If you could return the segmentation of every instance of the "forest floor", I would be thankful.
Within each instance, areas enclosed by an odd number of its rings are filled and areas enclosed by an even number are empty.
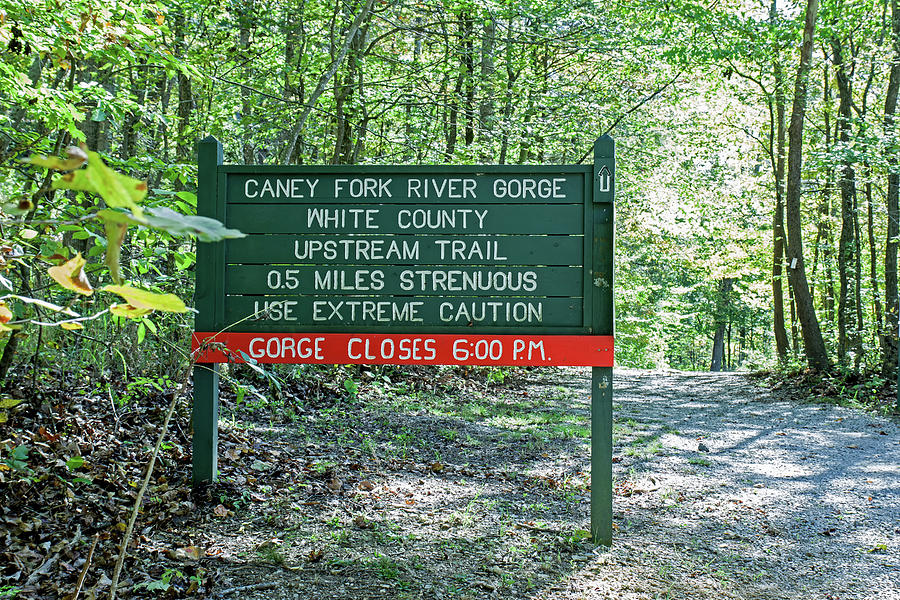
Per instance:
[[[174,475],[189,466],[180,450],[187,438],[179,430],[148,496],[119,597],[279,599],[652,599],[900,599],[900,428],[896,422],[856,410],[811,402],[783,388],[776,395],[746,375],[616,370],[614,388],[614,542],[611,548],[596,547],[589,541],[589,369],[518,370],[498,383],[477,374],[431,370],[412,377],[377,369],[365,372],[343,395],[326,386],[307,387],[301,400],[286,385],[281,405],[253,408],[246,398],[224,400],[219,454],[221,481],[189,497]],[[74,589],[52,574],[60,570],[70,583],[86,572],[82,598],[106,598],[115,548],[111,541],[101,543],[92,563],[85,560],[90,532],[111,528],[103,518],[82,515],[113,511],[112,523],[124,517],[127,496],[108,509],[84,503],[69,523],[70,536],[77,520],[78,541],[39,540],[37,518],[14,521],[23,513],[40,515],[42,508],[6,504],[6,538],[8,558],[23,549],[35,555],[17,574],[8,566],[0,583],[0,597],[57,598]],[[113,479],[95,474],[91,490]],[[86,462],[96,461],[82,444]],[[118,493],[105,491],[111,505]]]

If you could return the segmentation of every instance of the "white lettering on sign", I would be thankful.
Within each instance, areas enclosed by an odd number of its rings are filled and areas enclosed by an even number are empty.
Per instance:
[[[260,320],[273,320],[296,321],[298,318],[294,314],[294,307],[298,304],[297,301],[264,301],[261,305],[260,301],[254,301],[254,318]]]
[[[403,209],[398,212],[397,223],[401,229],[468,229],[471,223],[473,228],[484,229],[484,220],[488,213],[487,210],[480,211],[476,209]],[[474,226],[477,219],[477,227]],[[469,218],[474,215],[474,219]]]
[[[266,280],[267,285],[271,290],[282,289],[296,290],[300,284],[298,276],[300,271],[297,269],[285,269],[284,272],[276,269],[268,272]]]
[[[498,179],[493,182],[493,194],[498,199],[547,199],[551,198],[558,199],[566,198],[563,186],[565,182],[565,178],[555,178],[551,179],[545,178],[537,179],[528,178]]]
[[[500,292],[509,291],[535,292],[537,286],[537,273],[533,271],[518,272],[504,271],[479,271],[469,272],[458,270],[408,269],[401,271],[399,278],[401,291],[437,292],[486,291]]]
[[[387,323],[392,322],[422,322],[423,318],[418,314],[424,302],[402,302],[358,300],[347,300],[343,301],[313,301],[312,306],[312,319],[317,322],[334,321],[344,322],[360,319]]]
[[[453,199],[476,198],[476,180],[471,178],[428,178],[422,179],[412,178],[408,180],[407,193],[408,198],[448,198]]]
[[[317,226],[324,229],[333,228],[343,228],[350,227],[355,228],[376,229],[380,228],[374,221],[380,210],[376,209],[343,209],[309,208],[307,212],[307,227]]]
[[[393,197],[389,188],[392,179],[372,178],[353,178],[351,179],[337,178],[334,184],[334,197],[338,198],[346,193],[352,198],[388,198]]]
[[[294,257],[300,260],[351,260],[355,261],[372,260],[391,260],[418,261],[420,253],[419,241],[401,241],[378,239],[372,240],[352,238],[348,239],[322,241],[318,240],[294,240]]]
[[[539,353],[540,360],[546,360],[545,354],[544,341],[542,340],[536,342],[532,340],[527,340],[515,339],[513,342],[513,360],[532,360],[533,356]]]
[[[318,290],[367,291],[381,291],[384,287],[384,272],[380,270],[357,270],[353,273],[338,269],[316,270],[314,274],[314,288]]]
[[[486,241],[482,242],[478,241],[468,242],[460,240],[434,240],[439,249],[441,260],[472,260],[474,259],[483,260],[505,261],[509,259],[505,256],[499,255],[499,241]]]
[[[465,323],[496,322],[502,319],[507,322],[526,323],[542,323],[542,312],[543,306],[541,302],[501,301],[464,301],[462,302],[442,302],[439,306],[439,316],[442,322],[458,322]]]
[[[369,360],[381,359],[388,360],[392,359],[403,360],[434,360],[437,356],[435,340],[430,338],[401,338],[397,344],[391,339],[385,339],[379,344],[369,339],[352,338],[348,341],[347,350],[347,356],[352,360],[364,359]],[[374,354],[376,347],[378,354]]]
[[[291,178],[273,180],[268,178],[263,180],[261,185],[259,180],[251,178],[244,182],[244,196],[249,199],[256,198],[305,198],[314,196],[316,187],[319,183],[319,179]]]
[[[257,359],[265,357],[276,359],[290,358],[295,359],[306,359],[313,358],[319,360],[324,360],[322,345],[326,338],[322,337],[311,338],[307,337],[296,339],[289,337],[276,337],[266,338],[258,337],[251,340],[249,346],[249,355],[253,358]]]
[[[468,360],[473,357],[479,360],[500,360],[504,352],[503,343],[499,340],[487,340],[485,339],[477,340],[474,344],[466,339],[458,339],[453,342],[452,349],[453,358],[460,362]]]

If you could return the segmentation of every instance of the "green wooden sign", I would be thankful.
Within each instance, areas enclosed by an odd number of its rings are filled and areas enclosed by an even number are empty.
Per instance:
[[[194,481],[215,480],[218,400],[217,363],[234,361],[348,363],[534,365],[592,365],[592,531],[597,542],[611,542],[611,430],[613,303],[613,206],[615,178],[614,143],[606,136],[596,142],[593,165],[537,166],[266,166],[224,165],[221,144],[211,137],[200,142],[198,214],[214,218],[247,234],[245,238],[198,246],[194,348],[199,365],[195,372],[194,437]]]

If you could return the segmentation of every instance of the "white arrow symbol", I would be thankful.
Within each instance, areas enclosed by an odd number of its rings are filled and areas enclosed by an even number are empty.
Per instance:
[[[604,165],[601,169],[597,176],[599,180],[599,192],[609,192],[611,188],[611,183],[612,179],[610,171],[608,167]]]

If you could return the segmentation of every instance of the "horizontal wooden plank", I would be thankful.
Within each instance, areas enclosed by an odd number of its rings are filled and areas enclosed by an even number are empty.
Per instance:
[[[333,333],[269,333],[197,332],[192,335],[192,350],[199,363],[245,362],[248,358],[260,363],[318,364],[407,364],[514,366],[614,366],[614,340],[612,336],[411,334]]]
[[[431,203],[448,202],[466,204],[527,203],[550,204],[583,203],[585,174],[541,173],[508,174],[458,173],[439,174],[422,171],[416,174],[402,173],[379,173],[363,174],[347,171],[339,173],[325,173],[317,172],[288,174],[266,173],[230,174],[227,179],[226,202],[231,203],[293,203],[314,202],[318,204],[353,203],[390,203],[427,205]]]
[[[372,266],[358,267],[243,265],[229,265],[225,272],[225,293],[233,295],[272,294],[283,293],[313,295],[317,294],[356,295],[361,294],[447,296],[581,296],[583,292],[583,269],[573,267],[464,267]]]
[[[226,208],[226,225],[248,233],[355,233],[388,234],[398,233],[463,234],[583,234],[584,209],[582,205],[517,205],[499,204],[479,207],[456,204],[431,205],[426,208],[388,204],[325,206],[314,204],[232,204]]]
[[[252,234],[247,237],[226,241],[226,261],[231,264],[315,264],[338,265],[346,264],[443,265],[523,265],[580,266],[584,259],[584,238],[580,236],[558,236],[536,235],[526,236],[504,235],[480,236],[475,235],[453,236],[413,235],[360,235],[356,236],[320,234],[300,235],[278,234]]]
[[[224,310],[225,322],[223,326],[239,323],[240,331],[304,331],[317,326],[400,328],[467,327],[479,328],[500,327],[571,327],[583,325],[583,300],[579,298],[537,298],[516,297],[476,298],[471,297],[441,298],[418,296],[322,296],[226,296]]]
[[[423,176],[444,175],[448,176],[469,175],[475,176],[482,175],[569,175],[573,174],[592,175],[593,165],[578,164],[562,165],[369,165],[361,164],[349,166],[345,165],[258,165],[222,164],[217,166],[217,172],[222,175],[245,174],[268,175],[295,175],[299,176],[328,174],[333,175],[364,176],[392,175]]]

